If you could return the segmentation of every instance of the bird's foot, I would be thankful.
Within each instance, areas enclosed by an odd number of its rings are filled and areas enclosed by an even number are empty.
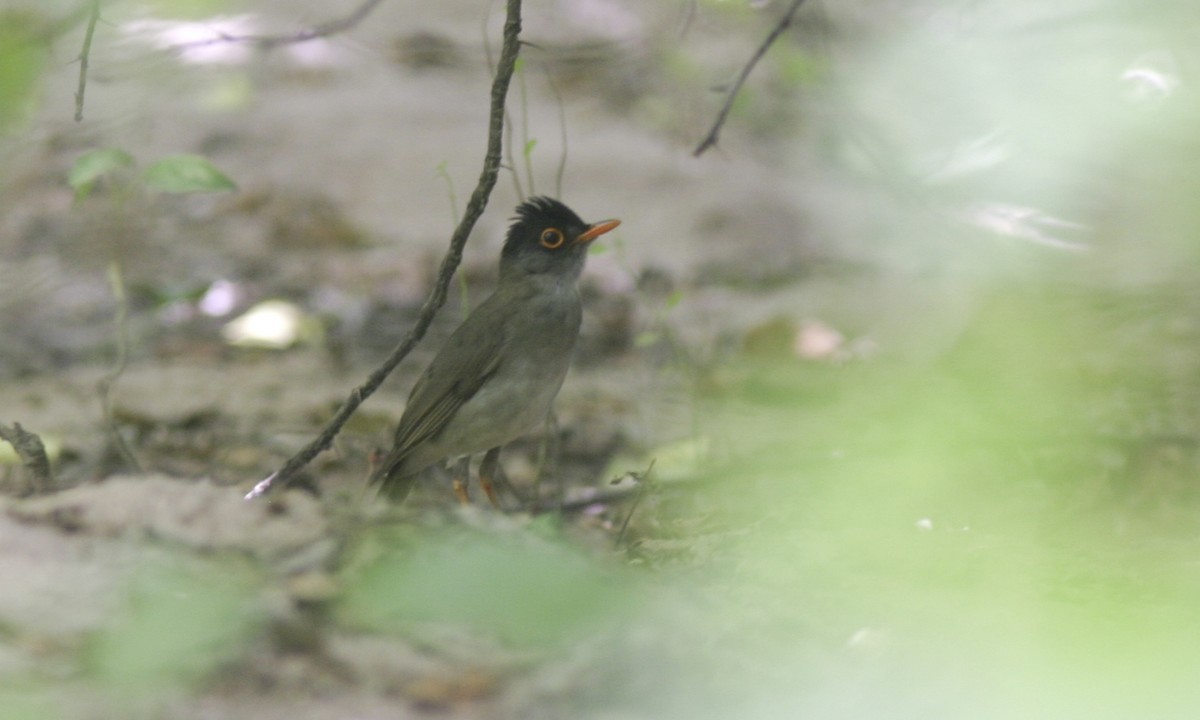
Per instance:
[[[500,502],[492,478],[480,475],[480,485],[484,493],[492,506],[496,508],[500,508]]]
[[[496,508],[501,508],[494,481],[500,469],[499,462],[500,448],[496,447],[487,451],[480,465],[479,472],[480,485],[492,506]]]
[[[470,499],[467,482],[465,478],[461,478],[455,477],[452,482],[452,488],[455,495],[459,502],[465,505],[470,504]]]

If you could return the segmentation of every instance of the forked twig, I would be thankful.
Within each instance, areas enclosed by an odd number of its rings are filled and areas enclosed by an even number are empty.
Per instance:
[[[750,73],[756,65],[765,55],[768,50],[793,22],[795,14],[805,0],[793,0],[792,4],[743,68],[727,95],[726,99],[716,119],[707,135],[696,148],[693,153],[693,157],[698,157],[710,148],[716,145],[722,128],[738,94]]]

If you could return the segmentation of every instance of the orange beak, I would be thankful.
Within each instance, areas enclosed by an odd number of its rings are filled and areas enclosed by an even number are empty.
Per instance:
[[[596,238],[614,229],[620,225],[620,220],[616,219],[608,219],[591,225],[577,238],[576,243],[584,244],[590,242]]]

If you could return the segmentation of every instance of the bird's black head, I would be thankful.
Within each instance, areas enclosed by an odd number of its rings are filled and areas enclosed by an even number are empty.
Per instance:
[[[549,197],[535,197],[517,207],[516,216],[508,232],[501,256],[501,274],[519,273],[527,275],[549,273],[574,279],[582,272],[588,243],[617,226],[619,221],[609,220],[588,224],[563,203]]]

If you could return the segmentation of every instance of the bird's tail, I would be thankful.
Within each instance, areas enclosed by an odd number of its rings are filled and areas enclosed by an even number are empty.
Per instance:
[[[409,494],[417,479],[419,473],[404,473],[403,458],[399,458],[389,455],[374,469],[368,481],[368,486],[378,486],[381,494],[387,497],[391,502],[398,503],[403,502]]]

